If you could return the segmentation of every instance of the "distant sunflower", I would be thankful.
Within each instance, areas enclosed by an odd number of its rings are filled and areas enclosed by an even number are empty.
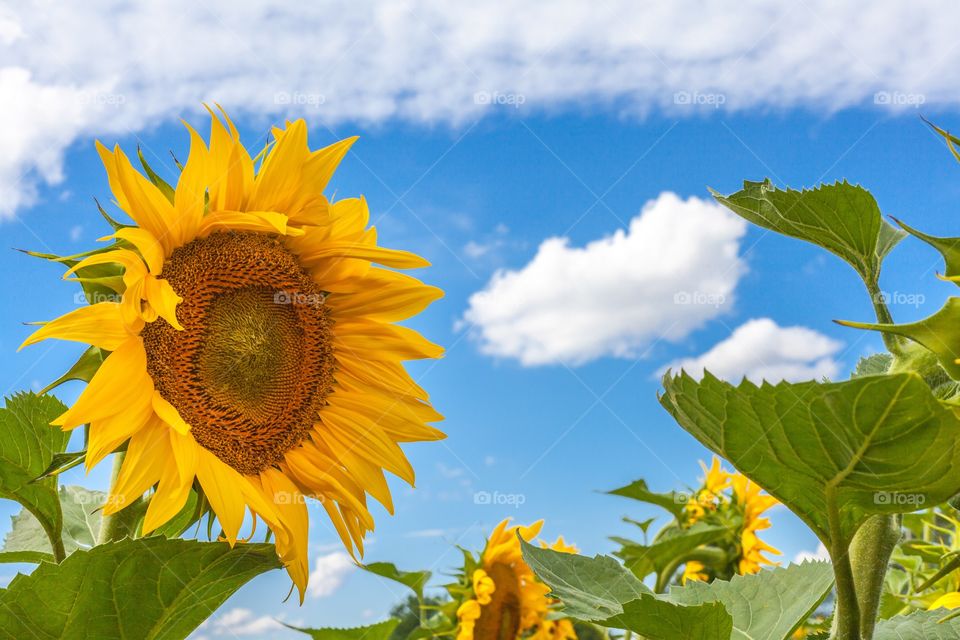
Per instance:
[[[549,615],[555,601],[549,597],[550,589],[538,580],[532,570],[523,559],[517,533],[526,541],[532,541],[539,533],[544,521],[539,521],[529,526],[510,526],[508,519],[500,523],[491,534],[481,555],[479,565],[470,573],[468,595],[457,609],[458,627],[456,640],[515,640],[522,636],[536,637],[540,640],[577,640],[571,621],[567,619],[552,619]],[[551,545],[541,542],[541,546],[568,553],[576,553],[576,548],[565,543],[561,537]]]
[[[765,565],[777,565],[764,554],[780,555],[780,551],[766,543],[758,537],[757,532],[769,528],[771,524],[768,518],[761,516],[765,511],[779,502],[775,498],[764,493],[761,488],[740,473],[724,471],[719,460],[715,455],[709,468],[703,462],[699,463],[704,472],[701,487],[685,507],[686,522],[687,526],[703,520],[716,520],[715,524],[727,525],[731,521],[738,522],[734,571],[742,575],[756,573]],[[707,565],[695,560],[686,561],[680,582],[710,580],[710,575]]]
[[[392,323],[417,314],[443,293],[397,271],[373,267],[373,263],[396,269],[427,266],[428,262],[411,253],[380,248],[362,197],[329,202],[322,192],[355,137],[311,152],[304,120],[273,130],[275,140],[257,167],[223,110],[222,120],[213,111],[209,147],[190,125],[191,149],[175,188],[135,170],[122,150],[97,145],[117,205],[135,222],[135,226],[116,225],[113,245],[91,252],[68,272],[81,274],[108,264],[123,267],[118,299],[84,306],[42,326],[23,345],[53,338],[83,342],[109,354],[74,405],[53,423],[67,430],[88,423],[87,469],[127,442],[126,455],[103,513],[110,515],[154,488],[142,527],[145,535],[167,522],[183,508],[195,479],[218,518],[226,540],[234,545],[248,509],[274,531],[278,553],[302,595],[308,579],[308,516],[303,496],[319,497],[346,548],[362,554],[364,534],[375,526],[366,504],[367,492],[393,512],[384,470],[413,483],[415,473],[397,443],[442,439],[444,434],[427,424],[442,419],[403,368],[404,360],[440,357],[442,350],[412,330]]]

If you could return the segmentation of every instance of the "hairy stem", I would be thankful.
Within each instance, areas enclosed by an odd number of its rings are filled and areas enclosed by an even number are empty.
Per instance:
[[[878,322],[882,324],[893,324],[894,322],[891,314],[883,298],[883,295],[878,283],[874,282],[870,283],[865,283],[873,305],[875,314]],[[882,338],[888,351],[895,356],[901,355],[901,343],[899,337],[885,332],[881,332]]]
[[[130,517],[135,514],[139,516],[143,499],[139,499],[118,512],[103,516],[97,542],[99,544],[120,540],[127,536],[131,530]],[[116,484],[124,456],[124,452],[118,452],[114,454],[110,481],[111,495]]]
[[[863,640],[872,639],[890,556],[902,535],[899,515],[876,515],[869,518],[857,532],[852,541],[849,550],[851,565],[860,612],[860,634]]]

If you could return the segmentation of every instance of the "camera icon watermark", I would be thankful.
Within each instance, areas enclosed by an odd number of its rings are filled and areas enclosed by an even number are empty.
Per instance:
[[[274,293],[273,300],[274,304],[283,305],[308,306],[316,307],[323,305],[326,299],[325,295],[313,293],[305,293],[293,291],[278,290]]]
[[[891,292],[881,291],[874,294],[873,299],[875,303],[881,303],[890,306],[910,306],[918,308],[925,303],[925,296],[921,293],[906,293],[897,291]]]
[[[290,92],[282,91],[274,94],[274,103],[278,105],[291,105],[296,106],[318,108],[326,103],[326,98],[324,94],[313,92],[302,92],[298,91]]]
[[[526,502],[526,498],[524,494],[514,493],[504,493],[497,491],[490,492],[488,491],[479,491],[474,493],[473,500],[475,505],[494,506],[512,506],[517,509]]]
[[[919,508],[926,503],[927,499],[926,495],[921,493],[904,493],[880,491],[874,493],[874,504],[884,506],[911,506]]]
[[[881,91],[875,93],[873,99],[874,105],[918,108],[927,102],[925,94],[894,91]]]
[[[679,291],[674,294],[673,299],[674,304],[681,305],[714,306],[714,308],[718,308],[726,303],[727,299],[726,295],[721,293],[694,291]]]
[[[524,94],[514,93],[479,91],[474,94],[474,103],[478,105],[509,106],[519,109],[526,101],[526,97]]]
[[[673,94],[673,104],[683,106],[706,106],[718,109],[727,102],[726,94],[714,92],[715,93],[692,91],[680,91]]]

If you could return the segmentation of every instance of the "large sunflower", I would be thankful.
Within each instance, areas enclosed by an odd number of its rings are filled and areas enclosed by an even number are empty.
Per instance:
[[[532,541],[539,533],[544,521],[539,521],[529,526],[510,526],[508,519],[501,522],[491,534],[481,555],[479,565],[470,572],[466,597],[457,609],[458,627],[456,640],[514,640],[523,636],[535,637],[539,640],[577,640],[570,619],[553,619],[550,614],[555,601],[549,597],[550,588],[538,580],[532,570],[523,559],[517,533],[526,541]],[[561,537],[551,545],[541,542],[541,546],[563,552],[576,553],[576,548],[565,543]]]
[[[230,118],[212,113],[209,147],[190,125],[191,150],[175,187],[168,186],[147,168],[149,178],[135,170],[119,146],[112,151],[97,143],[115,201],[136,225],[118,225],[110,246],[90,253],[67,273],[80,276],[111,266],[123,275],[115,286],[120,298],[84,306],[42,326],[23,345],[53,337],[86,343],[108,355],[75,404],[53,423],[67,430],[88,424],[87,468],[127,443],[125,457],[104,510],[106,516],[126,507],[154,487],[141,529],[146,535],[180,512],[195,481],[217,516],[225,538],[234,545],[247,511],[266,522],[274,533],[278,553],[302,595],[308,578],[308,515],[303,496],[318,497],[347,549],[362,554],[364,534],[374,528],[365,495],[369,494],[393,512],[384,470],[413,483],[415,473],[397,443],[441,439],[444,434],[427,424],[442,419],[403,368],[404,360],[439,357],[443,351],[411,329],[393,324],[420,312],[443,293],[397,271],[373,267],[373,263],[397,269],[427,266],[428,262],[410,253],[378,247],[365,200],[353,198],[329,202],[322,192],[354,138],[311,152],[303,119],[273,131],[275,140],[256,161],[247,153]]]

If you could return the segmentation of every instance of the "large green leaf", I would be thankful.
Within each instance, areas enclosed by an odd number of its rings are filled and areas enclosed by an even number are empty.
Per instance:
[[[686,529],[676,528],[667,535],[662,536],[649,545],[644,545],[625,540],[617,539],[623,545],[616,555],[622,559],[626,567],[642,578],[652,573],[659,573],[681,561],[685,556],[699,547],[720,540],[731,531],[726,527],[699,522]]]
[[[78,549],[88,549],[96,545],[102,520],[101,509],[107,498],[107,494],[100,491],[89,490],[79,486],[69,485],[59,487],[60,501],[63,519],[62,523],[62,541],[65,553],[69,554]],[[18,515],[13,517],[11,530],[4,539],[3,552],[23,551],[32,551],[50,554],[52,551],[50,542],[38,520],[28,510],[23,510]],[[134,531],[126,531],[133,537]]]
[[[635,576],[612,558],[605,556],[588,557],[540,548],[521,540],[524,559],[540,579],[551,588],[553,595],[562,600],[564,615],[580,620],[615,628],[628,629],[650,640],[729,640],[732,629],[732,619],[720,603],[708,603],[691,606],[679,605],[657,597]]]
[[[840,324],[857,328],[874,330],[906,337],[922,345],[935,354],[940,364],[954,380],[960,379],[960,365],[957,361],[960,356],[960,297],[950,297],[941,309],[932,315],[918,322],[901,324],[868,323],[840,321]]]
[[[794,511],[830,549],[845,548],[861,523],[871,514],[908,512],[943,501],[960,491],[960,421],[934,398],[920,376],[910,373],[885,376],[868,376],[837,383],[788,383],[755,385],[748,380],[735,387],[707,373],[701,382],[684,373],[664,376],[664,393],[659,400],[681,426]]]
[[[291,629],[307,634],[316,640],[386,640],[391,636],[399,621],[392,618],[375,624],[353,628],[325,628],[315,629],[303,628],[287,625]]]
[[[57,398],[29,393],[19,393],[7,399],[5,408],[0,409],[0,497],[18,501],[37,518],[52,543],[59,545],[62,522],[62,517],[55,477],[35,481],[50,465],[55,455],[64,451],[70,435],[49,424],[67,409]],[[58,546],[55,555],[62,556],[63,550]]]
[[[665,493],[659,493],[650,491],[645,480],[641,479],[635,481],[628,485],[606,492],[610,494],[630,498],[638,501],[655,505],[666,510],[677,518],[682,518],[689,493],[685,493],[673,491]]]
[[[878,622],[874,633],[873,640],[960,640],[960,619],[956,618],[942,621],[948,613],[942,610],[930,612],[916,612],[908,615],[896,616]]]
[[[404,585],[413,590],[419,600],[423,602],[423,592],[426,585],[432,575],[430,571],[400,571],[393,563],[383,562],[375,562],[363,566],[364,569],[374,574],[397,582]]]
[[[710,583],[688,582],[686,586],[672,588],[667,597],[678,604],[693,605],[709,602],[721,602],[733,620],[733,640],[750,640],[760,638],[771,640],[786,640],[814,612],[833,587],[834,577],[831,565],[825,562],[807,562],[802,564],[762,571],[754,575],[733,577],[731,581],[717,580]]]
[[[237,589],[255,576],[280,566],[274,546],[264,544],[239,544],[232,549],[227,543],[208,543],[160,538],[144,538],[100,545],[89,551],[76,551],[60,564],[43,563],[30,575],[17,575],[5,590],[0,590],[0,638],[13,640],[75,638],[136,638],[140,640],[175,640],[185,638]]]
[[[873,284],[877,282],[883,258],[906,234],[884,221],[876,201],[868,191],[858,185],[851,185],[845,181],[800,191],[777,189],[768,178],[762,182],[745,181],[742,190],[727,196],[712,192],[715,198],[740,216],[759,226],[821,246],[848,262],[866,282]]]

